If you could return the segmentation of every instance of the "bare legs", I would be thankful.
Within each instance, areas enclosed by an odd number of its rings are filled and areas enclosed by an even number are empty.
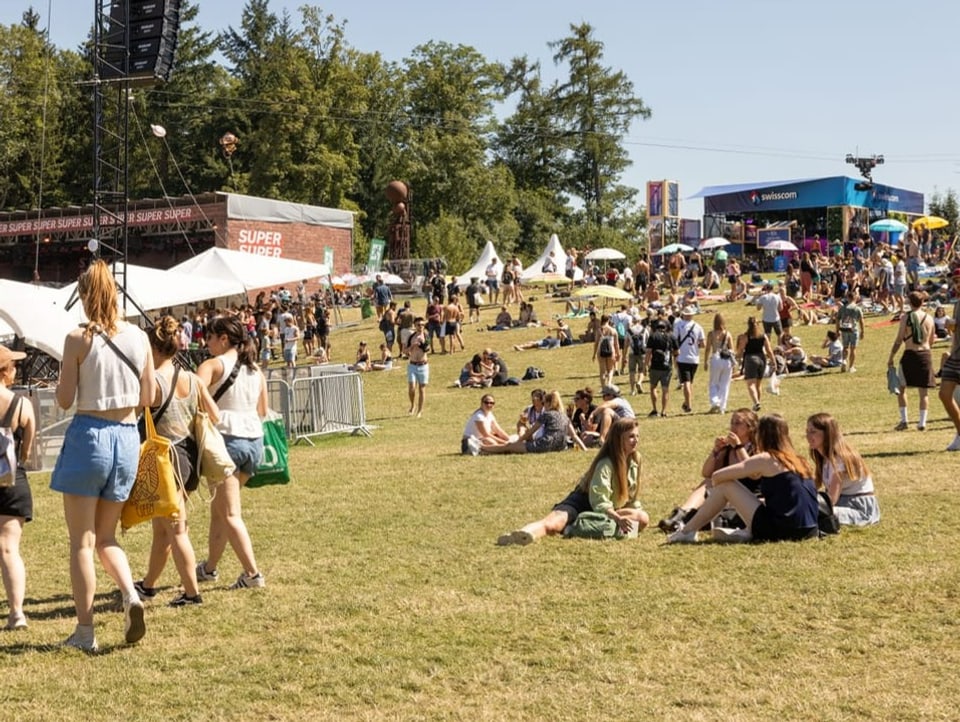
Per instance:
[[[82,625],[92,625],[94,596],[96,584],[94,557],[95,550],[105,570],[120,589],[125,599],[137,596],[126,555],[116,540],[116,530],[124,502],[113,502],[93,497],[63,494],[63,502],[70,543],[70,575],[78,623]]]
[[[211,504],[211,511],[208,555],[205,564],[205,570],[213,573],[229,542],[245,572],[251,577],[256,576],[259,572],[252,548],[252,543],[241,513],[240,489],[251,476],[242,472],[228,477],[217,486]]]
[[[697,531],[709,522],[729,504],[735,508],[749,530],[752,526],[753,517],[760,504],[756,496],[740,483],[733,481],[714,486],[709,495],[692,518],[684,526],[684,531]]]
[[[24,620],[23,609],[23,602],[25,594],[25,566],[19,548],[24,521],[23,517],[0,516],[0,570],[7,600],[9,609],[9,615],[7,628],[12,628]]]
[[[146,574],[143,579],[143,585],[149,589],[156,586],[169,557],[172,553],[185,595],[194,598],[199,592],[196,574],[196,557],[187,529],[185,499],[181,495],[179,520],[174,522],[168,519],[156,518],[152,520],[153,536]]]
[[[413,415],[415,411],[418,418],[422,416],[425,397],[425,386],[416,382],[408,382],[408,393],[410,404],[409,415]]]

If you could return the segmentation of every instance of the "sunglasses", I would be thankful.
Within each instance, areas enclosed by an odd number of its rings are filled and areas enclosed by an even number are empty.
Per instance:
[[[495,405],[495,401],[489,400],[487,401],[483,401],[482,404],[485,405],[493,406]]]

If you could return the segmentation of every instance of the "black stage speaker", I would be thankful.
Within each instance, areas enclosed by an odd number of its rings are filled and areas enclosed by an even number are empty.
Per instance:
[[[178,40],[181,0],[113,0],[110,10],[109,28],[107,32],[100,77],[107,79],[128,79],[138,86],[168,81],[172,72]]]

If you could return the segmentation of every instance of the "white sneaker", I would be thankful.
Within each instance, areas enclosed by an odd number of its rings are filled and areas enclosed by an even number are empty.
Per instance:
[[[124,603],[125,629],[125,641],[129,644],[136,643],[144,637],[146,631],[144,619],[144,605],[137,594],[132,599]]]
[[[467,438],[467,442],[468,450],[472,456],[478,456],[480,452],[481,446],[480,440],[472,436]]]
[[[668,536],[666,543],[671,544],[680,543],[684,544],[695,543],[697,542],[697,532],[691,529],[689,530],[685,529],[682,524],[679,529]]]
[[[851,366],[850,366],[848,370],[849,373],[854,373],[858,370],[855,367]]]
[[[958,434],[950,445],[945,449],[948,451],[960,451],[960,434]]]
[[[746,529],[737,529],[717,527],[712,530],[712,537],[715,541],[726,543],[745,543],[753,540],[752,533]]]
[[[75,648],[85,652],[92,653],[98,652],[99,648],[92,626],[89,627],[89,631],[84,631],[78,623],[75,630],[67,639],[62,642],[62,646]]]

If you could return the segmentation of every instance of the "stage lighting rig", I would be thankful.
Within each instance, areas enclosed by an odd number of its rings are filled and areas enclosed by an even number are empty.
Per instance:
[[[864,191],[873,189],[872,171],[875,167],[884,163],[884,157],[881,155],[873,155],[869,157],[861,157],[847,154],[845,159],[846,163],[854,165],[858,168],[865,181],[856,183],[854,187],[858,191]]]

